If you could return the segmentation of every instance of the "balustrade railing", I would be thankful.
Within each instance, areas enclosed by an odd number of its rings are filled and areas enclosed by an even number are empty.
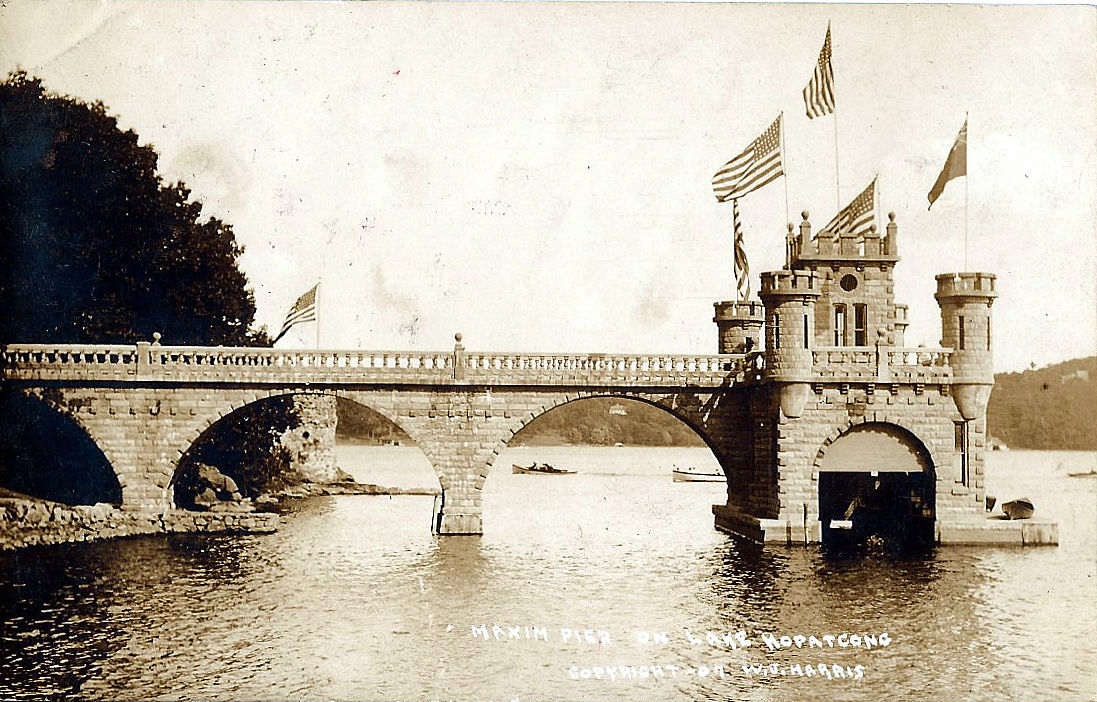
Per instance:
[[[100,380],[199,381],[230,382],[359,382],[528,384],[715,385],[758,370],[760,355],[610,354],[470,352],[459,346],[452,351],[286,350],[264,348],[164,346],[142,342],[135,346],[67,346],[15,344],[2,347],[3,373],[9,377],[45,379],[84,378]]]

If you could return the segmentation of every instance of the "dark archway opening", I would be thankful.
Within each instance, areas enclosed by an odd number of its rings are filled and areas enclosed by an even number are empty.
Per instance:
[[[538,540],[555,545],[571,540],[600,539],[621,543],[659,539],[684,543],[717,535],[712,526],[712,505],[727,502],[728,483],[716,451],[678,411],[637,397],[601,396],[569,400],[533,418],[510,439],[494,461],[483,486],[484,535],[494,539]],[[675,468],[708,474],[711,481],[675,482]],[[546,471],[549,466],[565,473]]]
[[[839,550],[877,548],[892,552],[921,550],[932,546],[935,540],[935,474],[927,452],[917,439],[901,428],[881,423],[871,423],[856,427],[840,437],[828,449],[819,467],[819,512],[824,546]]]
[[[5,391],[0,394],[0,420],[3,430],[0,434],[0,490],[6,490],[36,498],[72,505],[104,503],[121,504],[122,489],[113,469],[101,450],[75,421],[37,400],[12,391]]]
[[[227,415],[208,428],[181,457],[173,481],[174,499],[176,506],[186,509],[208,509],[219,503],[232,503],[255,498],[264,493],[278,489],[285,484],[291,465],[291,452],[280,443],[283,435],[298,424],[291,395],[258,400]]]

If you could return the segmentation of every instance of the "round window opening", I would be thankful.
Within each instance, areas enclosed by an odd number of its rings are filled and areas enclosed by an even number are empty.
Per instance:
[[[857,278],[851,274],[845,274],[840,280],[840,286],[844,291],[849,292],[857,288],[858,284]]]
[[[306,431],[303,432],[303,438],[307,440],[308,439],[311,437],[310,432],[306,430]]]

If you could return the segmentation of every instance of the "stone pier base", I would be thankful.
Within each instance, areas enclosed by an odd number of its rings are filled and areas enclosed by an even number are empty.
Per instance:
[[[970,545],[1029,546],[1058,544],[1058,523],[1049,521],[1025,520],[1008,520],[988,518],[980,520],[970,520],[946,522],[937,521],[935,525],[935,541],[941,545]],[[744,538],[759,543],[793,545],[821,542],[821,523],[817,520],[810,520],[806,523],[773,519],[760,519],[743,513],[730,506],[718,504],[712,507],[717,530]]]

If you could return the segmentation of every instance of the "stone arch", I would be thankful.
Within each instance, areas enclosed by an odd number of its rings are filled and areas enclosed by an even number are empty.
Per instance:
[[[90,504],[96,502],[122,503],[125,480],[118,470],[119,461],[109,446],[98,440],[94,431],[75,410],[80,403],[66,398],[59,389],[27,390],[5,389],[0,399],[11,410],[17,411],[20,404],[32,413],[26,418],[35,421],[46,417],[59,423],[52,427],[34,427],[40,422],[30,421],[31,431],[38,429],[48,431],[51,435],[39,443],[53,447],[51,456],[56,465],[43,458],[36,458],[30,479],[36,481],[24,487],[36,488],[27,493],[34,497],[70,504]],[[17,430],[18,418],[9,416],[5,432],[10,433]],[[18,456],[8,466],[18,474],[21,469]],[[30,443],[25,436],[12,443],[12,447]]]
[[[607,390],[605,391],[583,391],[550,395],[546,395],[538,411],[528,412],[511,423],[496,441],[496,446],[491,453],[486,468],[478,474],[474,487],[478,491],[482,490],[497,457],[519,431],[534,421],[561,406],[582,400],[596,398],[610,398],[636,401],[662,410],[690,428],[713,454],[727,473],[727,469],[723,464],[722,453],[714,438],[710,435],[701,418],[673,404],[668,405],[666,401],[674,399],[677,395],[671,394],[632,393],[624,391]]]
[[[224,393],[219,399],[218,403],[205,412],[200,421],[187,430],[181,448],[177,449],[171,471],[170,484],[174,485],[179,476],[185,457],[191,454],[195,447],[225,420],[245,409],[261,402],[304,395],[321,395],[344,399],[369,409],[392,423],[419,444],[414,432],[400,422],[395,412],[363,393],[326,388],[277,388],[263,391],[244,391]],[[443,477],[431,461],[431,467],[444,490]],[[422,446],[418,446],[422,452]]]
[[[880,425],[884,427],[891,427],[906,436],[916,450],[922,453],[935,476],[939,466],[946,465],[947,458],[933,442],[927,442],[920,436],[919,432],[901,417],[877,414],[871,417],[855,417],[844,419],[833,426],[817,452],[813,463],[812,478],[817,478],[823,460],[832,444],[858,427],[869,425]]]

